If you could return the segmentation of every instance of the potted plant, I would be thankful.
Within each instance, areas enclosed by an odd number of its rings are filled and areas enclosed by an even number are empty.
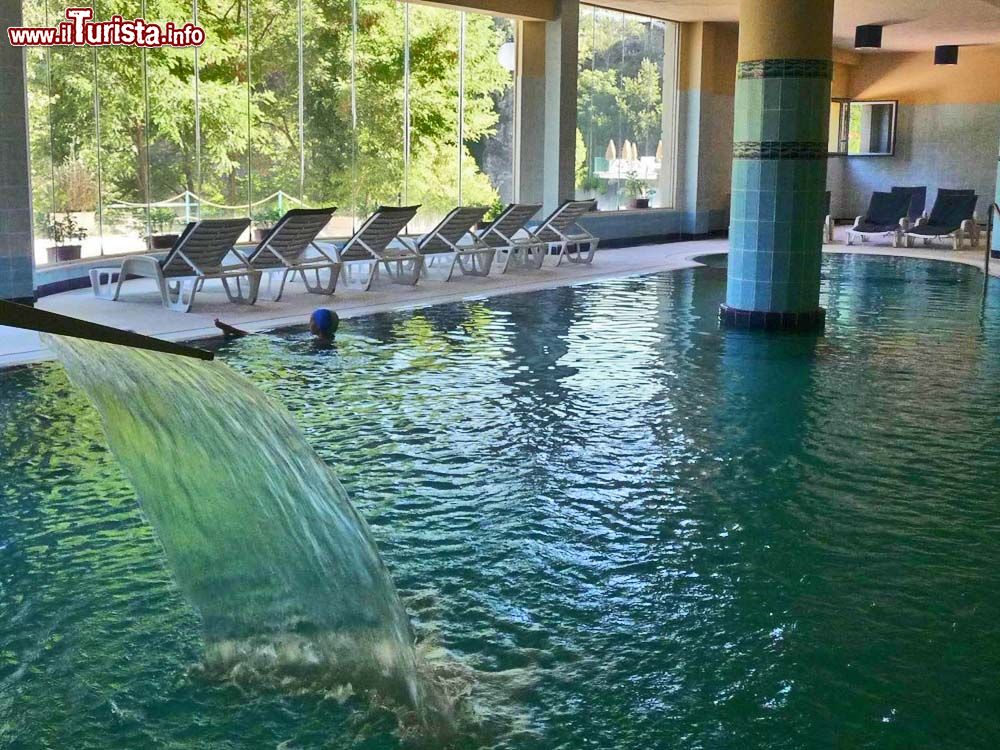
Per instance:
[[[627,173],[625,183],[625,192],[631,199],[629,204],[630,208],[643,209],[649,208],[649,201],[651,192],[648,188],[645,181],[639,178],[636,171],[631,171]]]
[[[78,224],[74,217],[72,212],[67,212],[64,219],[59,219],[56,214],[49,214],[47,224],[47,234],[54,244],[47,249],[47,259],[49,263],[56,263],[77,260],[81,258],[82,244],[68,244],[69,241],[75,240],[82,243],[87,235],[87,230]]]
[[[172,247],[180,236],[175,233],[168,233],[178,218],[172,209],[161,207],[149,209],[149,227],[153,230],[149,238],[151,249],[168,249]]]
[[[284,213],[276,206],[265,208],[261,208],[252,214],[252,218],[255,225],[253,234],[255,242],[262,242],[267,233],[273,228],[282,217]]]

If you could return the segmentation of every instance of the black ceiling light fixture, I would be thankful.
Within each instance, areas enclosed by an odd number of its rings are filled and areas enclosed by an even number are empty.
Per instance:
[[[856,28],[854,47],[860,49],[876,49],[881,48],[883,27],[880,25],[859,25]]]
[[[958,62],[958,53],[959,47],[956,45],[940,45],[935,48],[934,61],[934,65],[956,65]]]

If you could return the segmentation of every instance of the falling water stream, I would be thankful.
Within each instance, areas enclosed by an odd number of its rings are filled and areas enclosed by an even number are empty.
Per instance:
[[[136,490],[140,502],[163,547],[176,582],[202,619],[205,645],[203,670],[208,674],[224,676],[255,675],[350,684],[355,689],[371,689],[413,712],[423,721],[440,719],[446,703],[422,677],[410,622],[364,519],[355,510],[334,473],[312,451],[288,412],[225,365],[52,336],[46,342],[57,351],[73,383],[84,390],[99,411],[110,446]]]

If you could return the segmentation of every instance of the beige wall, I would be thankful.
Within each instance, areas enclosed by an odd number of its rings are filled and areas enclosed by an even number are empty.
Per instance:
[[[958,66],[933,65],[933,52],[897,53],[883,53],[859,55],[860,63],[852,68],[850,75],[850,97],[857,99],[897,99],[904,104],[979,104],[1000,102],[1000,47],[964,47],[960,49]]]
[[[681,23],[681,38],[679,80],[679,110],[677,207],[687,215],[700,217],[697,221],[709,221],[708,225],[699,229],[697,224],[683,231],[698,232],[724,228],[727,223],[730,191],[733,141],[733,109],[738,43],[738,29],[736,24],[701,22]]]
[[[698,22],[681,24],[681,38],[679,88],[684,91],[699,90],[730,96],[734,95],[739,32],[737,24]]]
[[[835,65],[835,94],[857,100],[899,100],[895,155],[886,157],[838,157],[830,160],[829,185],[833,191],[836,216],[849,217],[864,211],[872,191],[895,185],[919,184],[929,186],[928,207],[933,203],[938,188],[966,187],[975,189],[980,198],[980,212],[995,193],[997,149],[1000,137],[1000,47],[967,47],[960,49],[958,66],[934,66],[932,51],[905,53],[877,52],[858,54]]]

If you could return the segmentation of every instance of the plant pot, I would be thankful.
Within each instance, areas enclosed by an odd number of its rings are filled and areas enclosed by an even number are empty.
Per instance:
[[[263,241],[270,232],[272,228],[268,227],[266,228],[254,228],[252,233],[254,242],[259,243]]]
[[[58,263],[79,260],[81,257],[82,245],[63,245],[61,246],[54,246],[47,248],[47,257],[48,263]]]
[[[165,234],[161,235],[151,235],[151,245],[152,249],[170,249],[175,244],[179,237],[179,234]]]
[[[630,203],[630,208],[637,209],[649,209],[649,198],[633,198]]]

